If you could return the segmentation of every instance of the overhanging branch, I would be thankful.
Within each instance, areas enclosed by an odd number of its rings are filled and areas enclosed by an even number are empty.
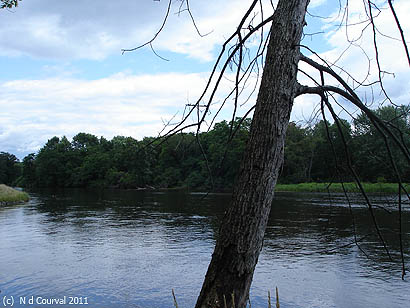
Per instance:
[[[327,73],[338,81],[342,87],[342,88],[334,86],[326,85],[314,87],[299,85],[296,90],[296,96],[299,96],[303,94],[320,94],[324,92],[333,92],[343,97],[352,103],[363,112],[365,113],[375,127],[381,132],[386,132],[389,136],[399,148],[409,163],[410,163],[410,157],[409,152],[404,145],[391,130],[386,123],[382,120],[370,109],[363,103],[356,93],[347,83],[343,78],[329,67],[322,65],[311,59],[301,54],[300,60],[308,64],[316,69],[320,72]]]

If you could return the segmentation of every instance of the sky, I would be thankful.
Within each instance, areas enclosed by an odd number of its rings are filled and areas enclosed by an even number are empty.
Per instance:
[[[177,13],[181,1],[174,1],[169,19],[164,29],[152,44],[155,50],[165,61],[156,56],[148,46],[122,55],[121,50],[135,47],[150,40],[160,27],[168,5],[168,1],[139,0],[96,1],[76,0],[67,1],[43,0],[22,0],[16,9],[0,11],[0,152],[9,152],[21,159],[29,153],[35,153],[53,136],[72,138],[81,131],[110,139],[117,135],[134,137],[139,140],[146,136],[156,136],[168,121],[177,121],[183,116],[186,104],[195,103],[202,92],[223,42],[234,30],[250,4],[249,0],[224,0],[190,1],[190,7],[200,32],[209,34],[203,37],[198,35],[187,12]],[[311,0],[303,44],[308,46],[325,58],[350,72],[358,80],[375,81],[378,77],[370,27],[365,27],[362,22],[365,18],[363,1],[349,1],[349,27],[338,27],[344,15],[339,13],[339,0]],[[383,8],[376,20],[378,30],[379,57],[384,71],[384,86],[396,104],[409,104],[410,92],[410,72],[394,21],[389,11]],[[292,121],[307,121],[315,110],[317,98],[309,96],[296,99],[291,117]],[[400,18],[406,38],[410,42],[410,0],[395,0],[394,5]],[[369,102],[380,99],[380,88],[358,90],[363,100]],[[227,106],[217,119],[230,120],[232,101],[228,101]],[[214,101],[221,100],[232,87],[226,81]],[[255,93],[243,108],[243,113],[255,100]],[[386,7],[385,1],[375,0],[381,8]],[[311,57],[309,52],[302,48],[302,52]],[[300,82],[309,82],[301,75]],[[267,5],[264,14],[270,14]]]

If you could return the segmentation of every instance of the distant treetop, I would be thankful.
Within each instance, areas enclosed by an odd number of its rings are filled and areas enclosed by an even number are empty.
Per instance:
[[[22,0],[0,0],[1,5],[0,8],[2,9],[7,8],[12,9],[10,8],[16,7],[18,6],[18,2]]]

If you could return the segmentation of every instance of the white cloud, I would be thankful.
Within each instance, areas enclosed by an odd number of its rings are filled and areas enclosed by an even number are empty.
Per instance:
[[[132,136],[136,138],[155,135],[161,130],[163,125],[161,119],[169,119],[178,111],[183,110],[187,96],[197,97],[204,84],[205,76],[200,74],[183,74],[172,73],[157,75],[133,75],[119,74],[98,80],[59,79],[37,80],[18,80],[0,83],[0,106],[3,111],[0,115],[0,144],[6,148],[12,146],[16,154],[25,153],[38,150],[50,137],[57,135],[71,137],[80,132],[86,132],[110,138],[116,135]]]
[[[236,29],[240,20],[248,8],[251,3],[247,0],[238,0],[236,1],[208,1],[206,5],[199,5],[196,7],[192,7],[192,11],[199,30],[203,35],[209,33],[204,37],[200,37],[189,18],[172,18],[167,29],[159,37],[155,44],[159,48],[179,53],[185,54],[191,57],[205,61],[211,61],[215,57],[213,52],[215,47],[219,48],[224,42]]]
[[[88,1],[71,1],[31,0],[22,2],[20,6],[12,13],[6,10],[0,11],[0,55],[7,56],[28,56],[37,58],[58,59],[86,59],[101,60],[112,54],[119,54],[121,49],[135,47],[150,40],[159,28],[165,15],[168,1],[134,1],[122,0],[112,1],[104,0],[96,2]],[[173,5],[168,23],[154,45],[157,49],[181,53],[201,60],[208,61],[212,59],[212,50],[223,41],[224,36],[228,36],[236,27],[239,20],[249,4],[249,0],[223,1],[212,0],[204,2],[191,2],[190,6],[200,30],[204,33],[213,32],[204,38],[199,37],[187,13],[176,14],[180,4],[177,0]]]

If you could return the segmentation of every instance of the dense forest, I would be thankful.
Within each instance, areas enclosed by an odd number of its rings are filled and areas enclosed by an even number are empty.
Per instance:
[[[159,188],[188,187],[194,189],[230,190],[233,186],[242,154],[246,144],[251,123],[251,119],[237,120],[233,123],[223,121],[218,123],[209,131],[196,136],[192,133],[177,134],[166,139],[146,138],[140,141],[127,137],[118,136],[110,140],[87,133],[79,133],[70,141],[65,137],[53,137],[35,154],[28,154],[21,163],[13,154],[0,152],[0,183],[29,187],[74,187]],[[312,127],[303,127],[293,122],[288,126],[285,159],[280,178],[280,183],[321,182],[336,182],[352,180],[347,167],[347,156],[363,182],[393,182],[397,180],[390,163],[388,153],[383,139],[364,115],[358,115],[352,124],[346,121],[342,122],[343,139],[335,124],[322,120]],[[387,106],[374,111],[393,128],[399,138],[403,138],[410,147],[410,118],[408,106],[393,107]],[[392,154],[399,168],[403,182],[410,182],[410,168],[394,145],[390,145]],[[350,150],[345,151],[345,142]]]

